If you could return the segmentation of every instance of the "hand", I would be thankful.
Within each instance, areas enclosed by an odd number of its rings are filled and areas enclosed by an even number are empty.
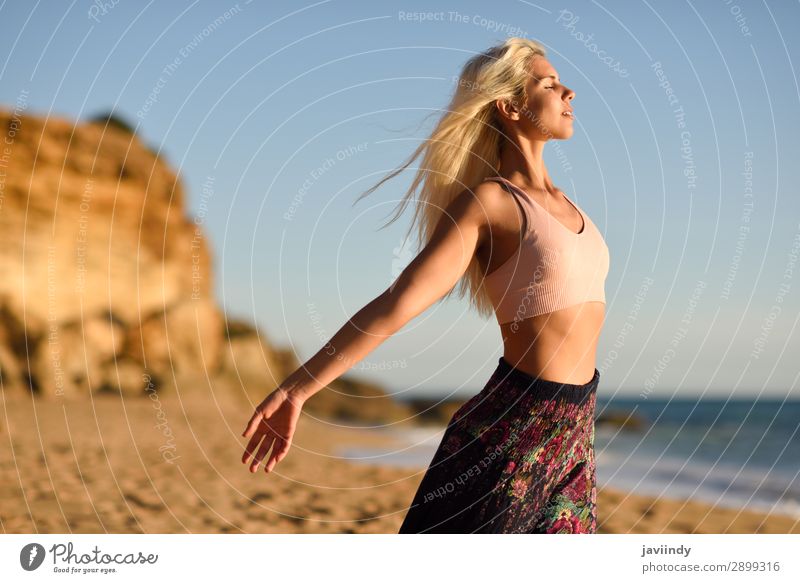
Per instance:
[[[258,405],[243,434],[244,438],[252,436],[242,458],[242,463],[247,463],[256,448],[261,443],[250,467],[251,474],[256,472],[261,461],[272,446],[272,453],[265,467],[265,472],[268,473],[287,455],[300,414],[303,403],[302,399],[295,395],[290,395],[286,389],[279,386]]]

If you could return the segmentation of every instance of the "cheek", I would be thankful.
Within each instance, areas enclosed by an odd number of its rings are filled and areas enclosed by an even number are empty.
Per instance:
[[[557,94],[553,93],[548,101],[548,108],[553,111],[559,114],[564,110],[564,105],[562,101]]]
[[[563,105],[556,94],[548,91],[547,94],[541,94],[531,97],[528,104],[529,110],[539,117],[549,117],[552,115],[559,115],[563,110]]]
[[[532,97],[527,104],[527,115],[529,122],[548,114],[548,110],[552,108],[547,102],[540,97]]]

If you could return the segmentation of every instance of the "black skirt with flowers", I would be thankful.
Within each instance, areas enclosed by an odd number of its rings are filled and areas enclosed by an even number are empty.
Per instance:
[[[594,441],[594,415],[599,373],[596,368],[592,380],[583,385],[565,384],[536,378],[516,369],[501,356],[498,365],[485,387],[455,412],[419,486],[399,533],[594,533],[596,529],[596,495]]]

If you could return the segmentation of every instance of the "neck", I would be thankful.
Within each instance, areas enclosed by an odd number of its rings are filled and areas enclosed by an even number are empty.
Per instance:
[[[524,136],[515,136],[511,138],[511,143],[505,143],[501,150],[499,175],[523,187],[533,190],[541,190],[550,191],[554,188],[544,163],[543,152],[545,141],[539,140],[533,140]]]

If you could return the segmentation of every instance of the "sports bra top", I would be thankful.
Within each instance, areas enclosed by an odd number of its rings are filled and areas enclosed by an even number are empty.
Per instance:
[[[484,277],[484,282],[499,324],[518,321],[586,302],[605,302],[604,284],[609,268],[609,251],[601,233],[585,213],[565,195],[566,200],[582,215],[583,228],[578,234],[565,226],[520,188],[504,178],[496,176],[485,179],[499,182],[517,199],[526,219],[523,238],[515,253],[499,267]]]

